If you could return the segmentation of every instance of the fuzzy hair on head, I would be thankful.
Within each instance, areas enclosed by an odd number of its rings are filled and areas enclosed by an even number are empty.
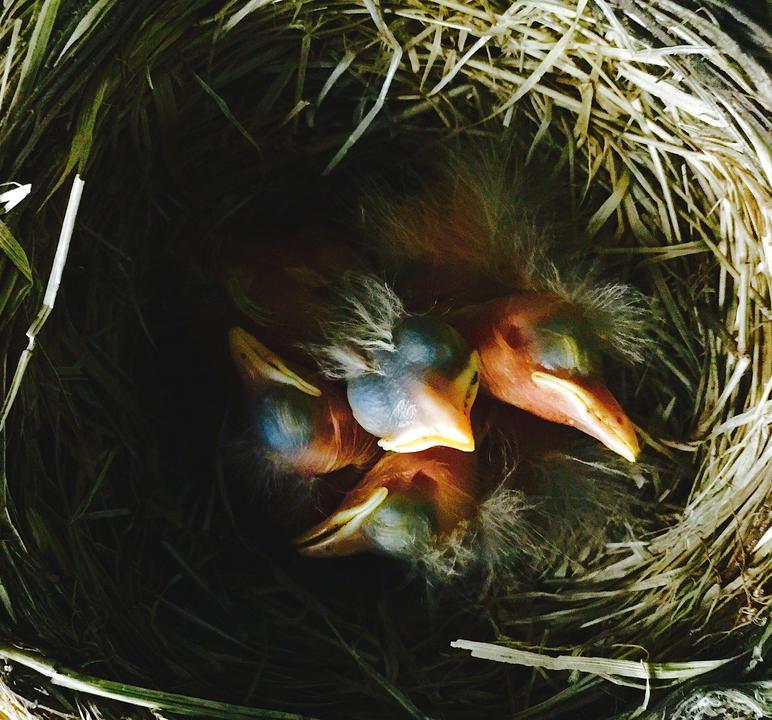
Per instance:
[[[505,441],[495,447],[486,443],[479,451],[485,470],[478,471],[477,480],[484,489],[482,500],[475,515],[459,523],[450,534],[432,537],[422,543],[416,544],[407,558],[431,586],[439,587],[456,581],[474,586],[479,582],[484,589],[497,580],[510,585],[514,578],[523,576],[523,570],[530,564],[524,559],[538,552],[538,533],[528,518],[531,506],[522,491],[512,486],[518,471],[517,449]]]
[[[627,362],[636,363],[645,358],[652,314],[642,293],[626,284],[605,282],[596,262],[587,260],[588,250],[577,224],[558,216],[558,210],[571,204],[560,196],[560,183],[545,170],[519,162],[516,151],[509,146],[480,142],[449,148],[427,168],[408,195],[373,187],[363,204],[363,226],[369,249],[377,254],[379,263],[403,283],[397,286],[404,298],[415,298],[418,305],[473,303],[517,292],[533,291],[554,294],[578,306],[605,352]]]
[[[651,333],[654,316],[643,294],[631,286],[619,283],[604,283],[600,281],[597,269],[591,266],[560,274],[554,264],[547,262],[539,272],[534,284],[535,289],[551,293],[578,307],[603,353],[630,364],[639,364],[644,360],[653,343]]]
[[[343,278],[334,310],[329,313],[330,318],[321,324],[322,342],[301,345],[314,359],[326,377],[337,379],[350,379],[369,373],[383,374],[377,358],[378,353],[392,353],[396,351],[393,339],[394,328],[408,316],[401,300],[387,283],[373,275],[348,273]]]
[[[425,546],[416,548],[412,560],[431,584],[438,585],[449,581],[475,579],[480,580],[485,588],[497,580],[509,584],[513,577],[522,577],[528,565],[527,558],[538,551],[538,534],[528,519],[529,503],[522,491],[501,487],[481,503],[476,516],[459,524],[448,536],[434,537]]]

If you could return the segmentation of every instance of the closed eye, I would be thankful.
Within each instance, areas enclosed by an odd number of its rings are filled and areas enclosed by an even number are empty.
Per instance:
[[[504,338],[508,345],[514,349],[519,349],[526,345],[526,339],[519,327],[513,325],[508,327]]]

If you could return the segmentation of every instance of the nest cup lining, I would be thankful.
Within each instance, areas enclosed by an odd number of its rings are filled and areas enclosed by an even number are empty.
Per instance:
[[[770,544],[758,545],[769,522],[770,258],[763,111],[771,93],[764,72],[721,27],[734,28],[755,53],[769,41],[760,29],[710,1],[708,13],[662,0],[654,3],[578,3],[488,8],[481,5],[346,6],[179,3],[96,4],[71,16],[47,5],[18,11],[20,31],[6,89],[5,178],[33,182],[33,196],[5,219],[39,279],[30,290],[15,265],[5,260],[3,338],[9,368],[41,296],[67,193],[53,189],[77,167],[87,182],[59,304],[46,327],[6,429],[3,601],[5,637],[85,674],[214,700],[214,706],[190,705],[199,715],[228,714],[228,702],[318,717],[466,717],[481,710],[494,717],[568,715],[589,704],[603,717],[640,703],[642,691],[599,685],[598,674],[536,676],[530,669],[473,660],[448,646],[456,638],[491,641],[507,636],[517,648],[620,659],[670,661],[732,657],[762,646],[757,634],[769,596]],[[613,547],[581,577],[545,579],[539,592],[489,598],[482,607],[455,593],[426,594],[399,566],[362,557],[333,566],[298,562],[277,542],[232,523],[217,456],[230,397],[237,393],[223,342],[230,313],[211,271],[212,238],[233,219],[256,228],[311,196],[323,210],[331,186],[344,198],[355,178],[454,130],[497,137],[507,125],[531,160],[549,156],[572,187],[572,201],[590,213],[587,232],[605,265],[630,276],[656,298],[663,320],[656,354],[631,394],[656,459],[668,471],[649,489],[658,502],[655,533],[642,544]],[[44,701],[73,712],[74,696],[58,693]],[[34,698],[35,675],[17,684],[21,695]],[[734,677],[752,663],[750,653],[730,667]],[[109,716],[121,706],[98,705]]]

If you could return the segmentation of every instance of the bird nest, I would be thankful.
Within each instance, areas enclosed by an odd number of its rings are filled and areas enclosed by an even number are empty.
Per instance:
[[[30,197],[17,188],[0,229],[4,385],[0,588],[5,716],[188,716],[238,718],[606,717],[634,711],[679,717],[761,717],[771,704],[761,662],[771,634],[767,618],[771,569],[772,266],[769,135],[769,35],[722,0],[556,0],[549,2],[341,2],[42,0],[4,3],[1,19],[2,180],[32,184]],[[330,185],[356,199],[357,179],[413,158],[417,148],[440,146],[453,135],[514,143],[527,163],[548,163],[584,226],[587,250],[606,273],[635,284],[650,298],[660,320],[645,365],[624,378],[625,399],[646,443],[646,471],[630,478],[646,517],[618,540],[512,587],[429,586],[396,562],[370,556],[325,563],[299,560],[238,515],[220,459],[226,415],[237,391],[224,347],[229,312],[211,265],[215,239],[234,220],[257,234],[268,217],[308,210]]]

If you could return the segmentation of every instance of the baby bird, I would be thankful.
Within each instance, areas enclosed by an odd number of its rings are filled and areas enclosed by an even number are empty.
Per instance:
[[[610,449],[630,462],[635,462],[640,451],[634,427],[603,381],[600,351],[592,327],[576,306],[556,296],[547,294],[525,293],[494,300],[466,311],[464,333],[478,348],[481,360],[480,372],[483,389],[493,397],[551,422],[572,426],[597,439]]]
[[[305,380],[286,366],[282,359],[242,328],[234,327],[229,332],[230,351],[247,391],[251,418],[251,428],[261,452],[273,467],[281,471],[304,475],[324,475],[349,466],[362,467],[374,460],[378,452],[374,438],[357,423],[341,390],[322,378],[313,377],[313,384]]]
[[[479,385],[479,356],[453,327],[436,317],[408,315],[396,294],[386,284],[372,276],[347,275],[341,293],[341,304],[332,320],[323,325],[326,342],[305,346],[328,376],[345,380],[347,384],[347,396],[355,418],[367,431],[380,438],[378,443],[384,450],[400,453],[415,453],[438,445],[471,453],[475,448],[470,416]]]
[[[612,462],[586,462],[549,449],[520,461],[501,451],[503,462],[490,459],[503,448],[537,446],[543,434],[560,449],[571,444],[569,425],[596,439],[630,463],[640,451],[634,427],[604,382],[601,356],[614,354],[629,361],[642,358],[641,315],[634,292],[624,286],[599,283],[591,273],[558,272],[559,253],[546,223],[536,220],[523,179],[512,179],[506,157],[475,155],[471,158],[455,156],[407,198],[373,192],[363,204],[359,246],[318,229],[251,246],[254,257],[237,252],[229,282],[249,314],[282,349],[297,345],[311,357],[321,373],[310,383],[242,329],[231,330],[231,350],[253,400],[254,427],[264,453],[275,466],[297,473],[325,475],[347,466],[359,467],[360,482],[345,494],[337,510],[294,540],[301,554],[330,557],[373,551],[412,559],[442,570],[480,561],[489,568],[518,565],[523,555],[513,548],[522,546],[537,556],[540,527],[549,525],[528,505],[532,500],[563,515],[575,499],[565,488],[602,486],[586,468],[604,467],[603,476],[618,473]],[[471,415],[479,387],[491,397],[485,402],[516,415],[522,408],[531,424],[490,413],[478,433],[478,458]],[[558,437],[544,431],[545,421],[557,424]],[[603,508],[605,502],[593,499],[580,507]],[[567,501],[557,506],[548,495],[554,491]]]
[[[295,542],[302,554],[315,557],[333,557],[350,555],[365,551],[375,551],[398,557],[420,557],[437,541],[451,533],[462,521],[473,516],[477,510],[474,455],[443,447],[434,448],[410,454],[386,453],[363,478],[360,483],[346,494],[337,511],[297,538]]]

